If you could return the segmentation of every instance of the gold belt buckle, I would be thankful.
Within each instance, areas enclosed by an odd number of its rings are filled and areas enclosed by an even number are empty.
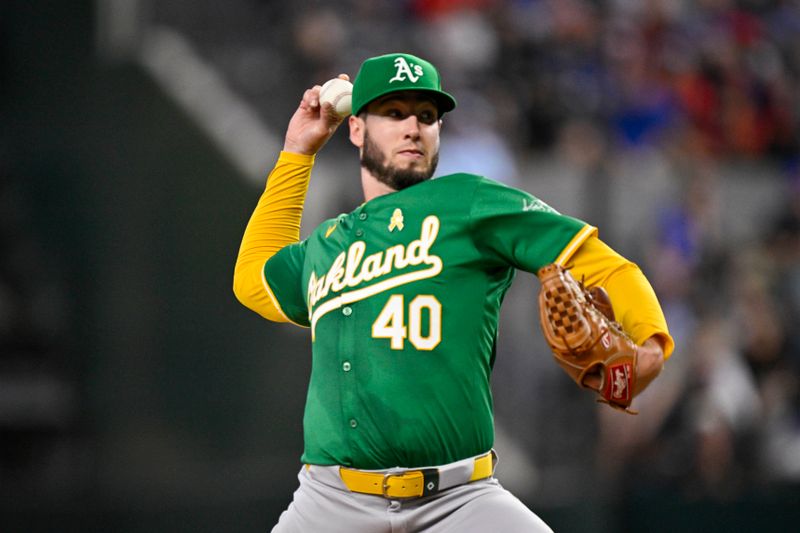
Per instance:
[[[387,499],[390,499],[390,496],[388,495],[388,491],[390,487],[388,482],[389,478],[397,475],[396,473],[390,472],[386,472],[383,477],[382,484],[382,496]]]
[[[409,499],[421,496],[417,494],[406,494],[391,496],[388,493],[391,488],[389,481],[390,478],[406,478],[411,472],[416,473],[416,471],[397,471],[391,472],[392,471],[383,474],[382,487],[382,496],[387,499]],[[405,483],[410,483],[411,479],[404,479]]]

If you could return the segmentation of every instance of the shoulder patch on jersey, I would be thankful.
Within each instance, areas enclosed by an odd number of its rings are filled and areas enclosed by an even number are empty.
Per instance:
[[[551,213],[557,213],[557,211],[542,201],[537,198],[533,197],[532,199],[522,198],[522,210],[526,212],[533,211],[539,211]]]

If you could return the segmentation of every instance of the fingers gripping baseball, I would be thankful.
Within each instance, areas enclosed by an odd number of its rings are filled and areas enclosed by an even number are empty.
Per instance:
[[[310,155],[316,154],[332,136],[343,121],[343,117],[338,114],[330,103],[320,103],[320,85],[316,85],[305,91],[297,109],[290,120],[286,134],[284,146],[285,151]],[[349,80],[349,77],[345,74],[340,74],[339,79]]]

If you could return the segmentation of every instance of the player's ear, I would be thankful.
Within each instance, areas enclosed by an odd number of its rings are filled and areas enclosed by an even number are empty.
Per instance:
[[[364,142],[365,122],[363,118],[351,115],[349,118],[350,140],[353,145],[359,148],[363,146]]]

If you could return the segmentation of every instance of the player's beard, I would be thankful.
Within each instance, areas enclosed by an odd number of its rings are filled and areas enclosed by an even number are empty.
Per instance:
[[[439,161],[439,154],[437,150],[426,169],[417,170],[412,168],[400,169],[390,164],[385,163],[385,159],[381,151],[376,144],[371,141],[367,132],[365,131],[363,148],[361,156],[361,166],[370,172],[377,180],[398,191],[427,180],[433,176]]]

